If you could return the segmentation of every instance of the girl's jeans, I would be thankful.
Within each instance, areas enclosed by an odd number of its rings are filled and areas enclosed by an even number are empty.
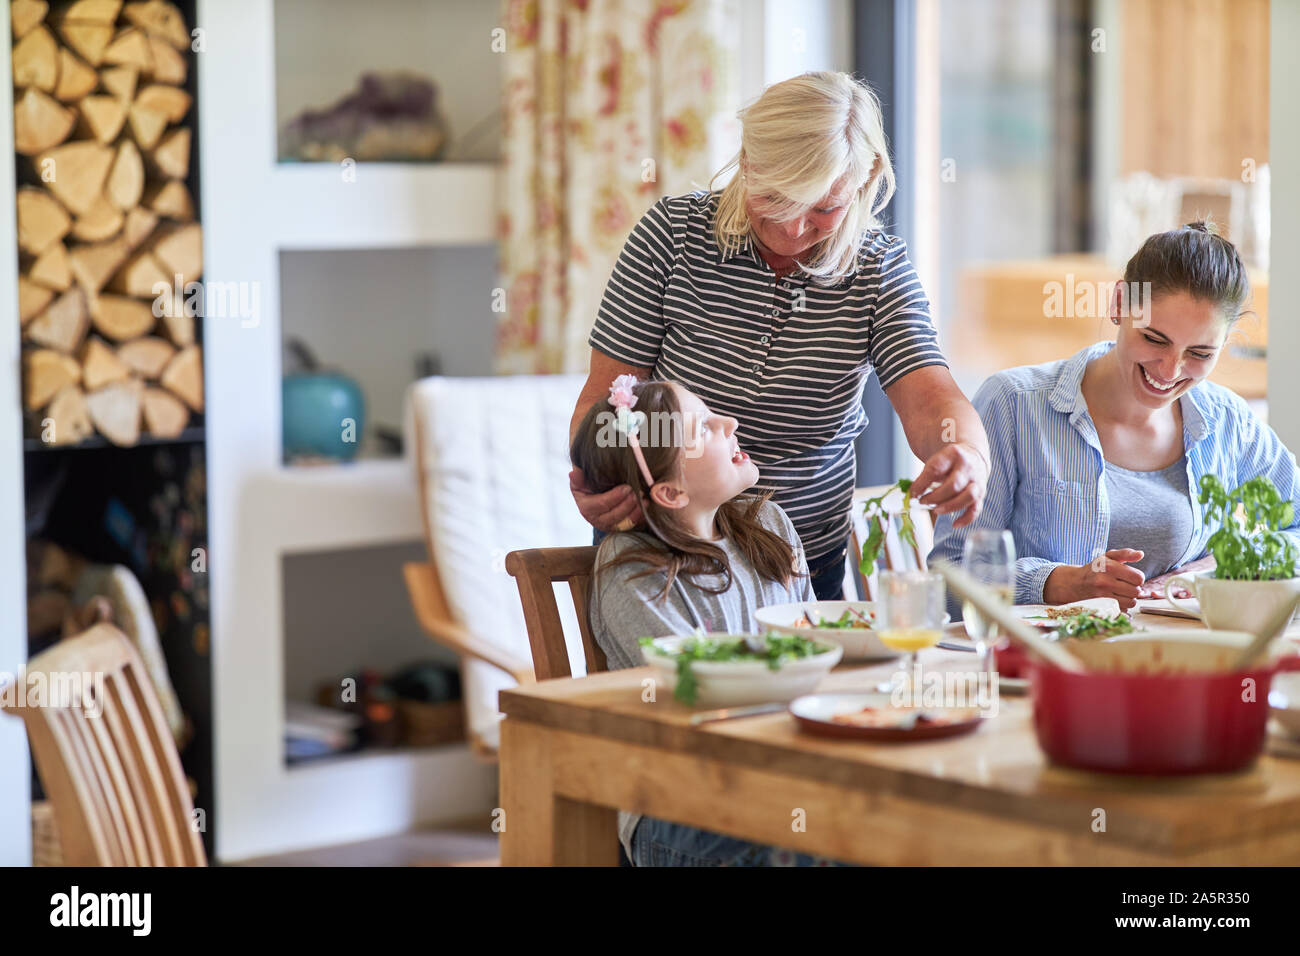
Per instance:
[[[650,817],[642,817],[632,837],[632,861],[635,866],[799,866],[845,866],[836,861],[808,854],[756,843]]]

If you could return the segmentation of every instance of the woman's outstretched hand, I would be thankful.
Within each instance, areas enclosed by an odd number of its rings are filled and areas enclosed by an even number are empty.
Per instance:
[[[607,533],[630,530],[645,522],[638,497],[630,486],[622,485],[599,494],[591,493],[585,481],[585,477],[580,469],[574,468],[570,473],[571,492],[583,518],[594,527]]]
[[[928,459],[912,486],[914,499],[925,505],[933,505],[936,514],[961,512],[954,521],[954,528],[965,527],[975,520],[981,508],[989,477],[989,470],[983,455],[973,446],[963,441],[947,445]]]

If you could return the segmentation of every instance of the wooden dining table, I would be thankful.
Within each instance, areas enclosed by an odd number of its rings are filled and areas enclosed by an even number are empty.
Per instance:
[[[652,669],[643,667],[524,685],[501,693],[500,791],[502,804],[501,855],[503,865],[617,865],[617,811],[621,809],[837,860],[880,865],[1267,865],[1300,863],[1300,747],[1275,737],[1252,768],[1237,774],[1182,778],[1138,778],[1083,772],[1049,764],[1036,743],[1029,697],[999,693],[997,712],[964,736],[904,743],[833,739],[807,734],[787,711],[692,726],[692,709],[673,699],[671,686],[656,685]],[[841,665],[822,682],[819,692],[864,692],[891,675],[897,664]],[[923,669],[969,671],[977,666],[971,652],[931,649],[920,654]],[[1147,627],[1195,625],[1140,613],[1136,621]]]

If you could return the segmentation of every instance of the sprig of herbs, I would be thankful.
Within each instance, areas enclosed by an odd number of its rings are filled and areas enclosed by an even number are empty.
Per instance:
[[[701,635],[686,638],[673,652],[653,647],[654,638],[640,637],[639,644],[644,647],[649,646],[653,652],[674,659],[678,678],[673,696],[692,707],[698,694],[698,684],[691,666],[694,662],[764,661],[771,670],[778,670],[784,660],[809,657],[827,651],[828,647],[803,636],[768,634],[765,638],[764,650],[760,652],[753,651],[742,637],[722,639]]]
[[[1297,548],[1294,542],[1280,530],[1290,526],[1294,519],[1294,507],[1291,501],[1283,499],[1270,479],[1265,476],[1250,479],[1229,492],[1217,476],[1207,474],[1201,477],[1199,500],[1203,507],[1207,526],[1218,522],[1221,527],[1208,539],[1207,548],[1216,561],[1215,578],[1242,580],[1270,580],[1291,578],[1296,575]]]
[[[913,483],[911,479],[901,479],[879,496],[864,500],[863,512],[868,524],[868,536],[862,547],[859,570],[865,576],[872,574],[880,551],[885,542],[885,522],[890,521],[890,513],[884,506],[883,502],[896,488],[902,492],[903,496],[899,536],[906,543],[916,549],[915,528],[910,506],[910,489]]]

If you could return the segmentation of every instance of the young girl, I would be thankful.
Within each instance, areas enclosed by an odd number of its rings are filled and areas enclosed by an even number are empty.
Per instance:
[[[673,383],[637,381],[627,374],[614,381],[608,401],[596,402],[579,425],[571,449],[571,459],[595,492],[629,484],[641,497],[648,530],[613,534],[603,540],[598,553],[590,616],[592,631],[612,670],[643,665],[638,638],[688,634],[698,628],[707,632],[757,633],[753,612],[764,605],[814,599],[801,544],[788,515],[766,497],[742,494],[758,481],[759,471],[737,444],[735,418],[713,414],[697,396]],[[620,839],[634,865],[810,865],[814,858],[652,818],[619,813]]]

